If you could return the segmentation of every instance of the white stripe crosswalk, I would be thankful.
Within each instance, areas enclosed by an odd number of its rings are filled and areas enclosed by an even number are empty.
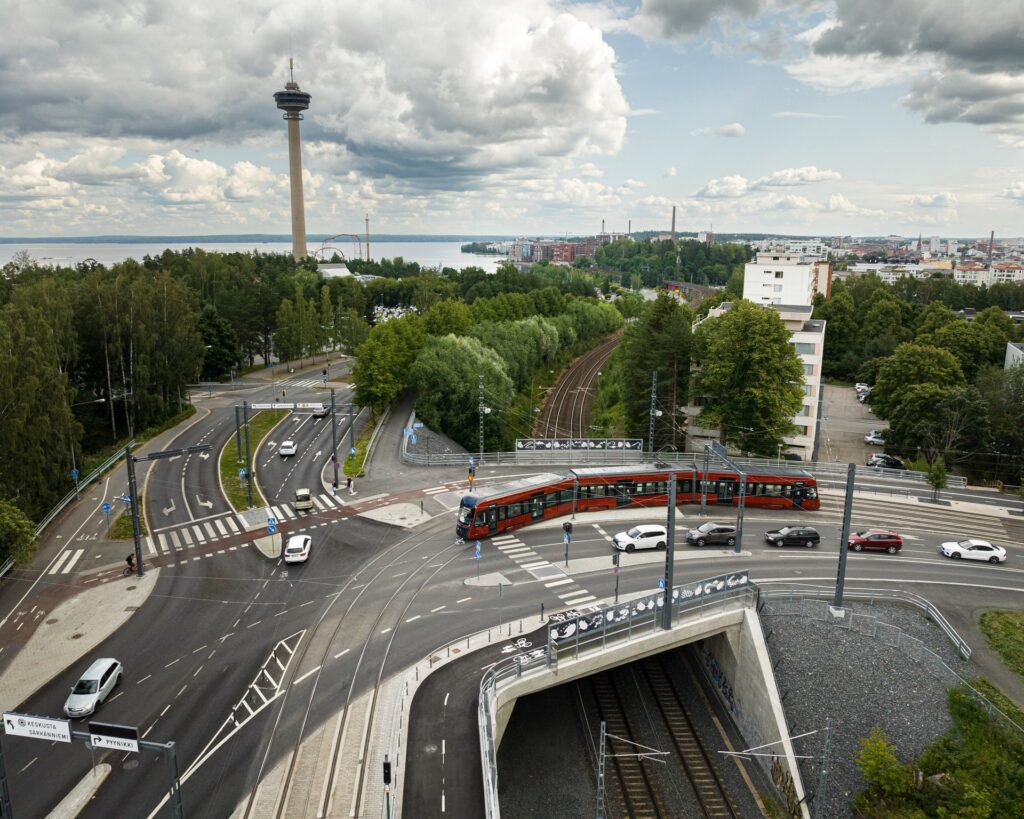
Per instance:
[[[492,539],[491,543],[503,554],[557,595],[561,601],[568,606],[575,606],[598,599],[594,595],[579,586],[574,579],[565,575],[562,569],[542,557],[532,548],[528,546],[513,535],[501,535]]]

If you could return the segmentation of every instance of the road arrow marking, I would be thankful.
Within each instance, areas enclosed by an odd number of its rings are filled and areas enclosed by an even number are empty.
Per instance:
[[[178,455],[177,455],[170,457],[168,460],[172,462],[180,458],[182,456]]]
[[[202,452],[198,454],[200,455],[200,456],[204,461],[209,459],[211,453],[207,452]]]
[[[318,450],[315,454],[314,456],[314,460],[315,460],[319,459],[322,453],[322,450]]]
[[[163,507],[162,512],[165,516],[170,514],[171,512],[175,511],[175,504],[173,499],[172,499],[170,507],[164,508]]]
[[[273,448],[277,446],[277,442],[271,441],[267,443],[267,447]]]
[[[201,496],[198,494],[196,495],[197,503],[201,506],[207,508],[212,508],[213,504],[212,501],[205,501],[205,502],[201,500]]]

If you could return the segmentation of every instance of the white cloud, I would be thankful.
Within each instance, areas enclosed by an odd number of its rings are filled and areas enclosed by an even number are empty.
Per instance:
[[[784,66],[787,73],[795,79],[820,90],[837,91],[861,90],[906,82],[908,78],[925,73],[934,66],[934,60],[926,57],[910,56],[895,58],[886,58],[873,54],[850,56],[819,55],[815,54]]]
[[[598,178],[603,177],[604,171],[596,165],[588,162],[580,166],[579,173],[580,176],[590,178]]]
[[[831,194],[827,202],[826,209],[832,212],[837,212],[852,216],[863,216],[878,217],[884,215],[884,211],[875,209],[866,208],[858,206],[852,202],[844,195],[840,193]]]
[[[674,166],[669,166],[665,171],[663,175],[665,177],[676,177],[677,173],[677,168]]]
[[[952,192],[940,192],[933,194],[925,194],[912,196],[909,201],[911,205],[924,208],[951,208],[956,206],[957,202],[957,198]]]
[[[627,21],[627,29],[647,39],[679,40],[689,37],[697,33],[713,20],[728,17],[753,17],[761,8],[761,0],[678,0],[642,0],[641,9]]]
[[[815,166],[805,166],[797,168],[789,168],[777,171],[756,180],[753,186],[757,188],[796,186],[815,183],[840,180],[841,176],[838,172],[827,169],[819,169]]]
[[[744,137],[745,129],[743,125],[739,123],[732,123],[717,127],[699,128],[691,131],[691,135],[696,136],[718,136],[732,138]]]
[[[646,187],[646,183],[642,181],[630,178],[628,178],[623,182],[622,187],[627,190],[634,190]]]
[[[814,119],[838,119],[843,118],[839,115],[832,115],[810,112],[785,111],[774,112],[771,116],[775,118]]]
[[[749,191],[749,182],[745,177],[738,175],[734,175],[710,180],[706,185],[695,194],[698,198],[734,198],[743,196]]]
[[[1002,197],[1014,200],[1018,203],[1024,205],[1024,181],[1018,181],[1003,190],[1001,194]]]

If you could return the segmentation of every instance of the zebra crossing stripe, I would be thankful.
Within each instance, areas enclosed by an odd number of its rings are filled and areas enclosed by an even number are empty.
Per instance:
[[[228,533],[227,529],[224,525],[220,519],[215,519],[214,523],[219,532],[221,536],[226,536]]]
[[[84,549],[78,549],[67,563],[65,564],[60,573],[63,574],[68,574],[84,553]]]
[[[588,595],[582,598],[574,599],[570,600],[567,596],[562,596],[562,599],[566,604],[575,606],[584,603],[592,601],[598,599],[593,595],[588,594]]]
[[[172,530],[169,534],[169,539],[174,549],[180,551],[182,547],[179,539],[176,532]]]
[[[197,543],[201,544],[205,543],[206,539],[202,529],[200,526],[197,525],[192,527],[193,532],[194,532],[196,537]]]
[[[170,550],[165,534],[161,533],[157,535],[159,548],[161,552],[169,552]]]
[[[544,560],[527,564],[521,564],[522,568],[529,570],[542,567],[544,566],[551,565],[548,561]]]
[[[224,518],[224,523],[225,523],[231,534],[237,534],[240,530],[238,526],[232,517]]]
[[[53,566],[50,571],[51,574],[57,574],[65,561],[72,554],[71,550],[66,550],[60,554],[56,562]]]
[[[568,578],[565,578],[551,582],[545,583],[545,587],[550,588],[567,584],[573,583],[574,581]]]
[[[154,545],[153,540],[151,536],[147,536],[146,539],[147,548],[152,555],[157,555],[157,550]]]
[[[324,504],[326,508],[330,509],[343,505],[343,503],[335,497],[329,494],[324,494],[319,496],[319,497]]]
[[[192,546],[193,544],[192,538],[189,529],[186,527],[184,527],[179,530],[179,534],[185,547],[188,548]]]
[[[585,602],[596,599],[596,597],[585,590],[577,590],[558,595],[566,603],[571,604]]]
[[[208,533],[208,539],[216,539],[217,535],[213,527],[209,522],[205,522],[203,525],[204,530]]]
[[[317,496],[312,497],[312,501],[314,505],[317,509],[321,511],[325,511],[327,507]]]

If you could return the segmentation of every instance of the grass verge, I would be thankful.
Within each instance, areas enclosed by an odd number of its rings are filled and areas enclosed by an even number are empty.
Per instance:
[[[227,442],[220,454],[219,466],[222,485],[229,502],[235,510],[244,510],[248,508],[248,492],[243,480],[239,476],[239,470],[244,464],[237,461],[237,448],[233,435]],[[287,414],[288,410],[262,410],[249,418],[249,435],[250,449],[254,456],[264,438]],[[253,483],[253,504],[258,507],[265,506],[266,502],[260,493],[257,486]],[[245,440],[243,432],[242,448],[244,453]]]
[[[108,530],[107,537],[112,540],[133,540],[134,536],[131,516],[127,513],[127,509],[115,521]],[[141,535],[145,536],[149,534],[143,509],[142,496],[140,496],[139,511],[139,522]]]
[[[980,620],[980,626],[990,645],[999,655],[1005,665],[1019,675],[1024,676],[1024,611],[990,611],[982,614]]]
[[[374,413],[362,430],[356,441],[355,447],[356,451],[354,458],[345,457],[343,471],[345,475],[353,478],[365,475],[362,468],[367,446],[379,419],[379,415]]]

